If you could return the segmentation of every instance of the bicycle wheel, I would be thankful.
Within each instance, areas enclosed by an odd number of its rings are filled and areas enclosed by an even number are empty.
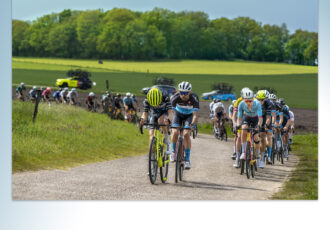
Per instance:
[[[175,177],[175,181],[177,184],[179,180],[182,181],[183,173],[183,166],[182,168],[183,162],[183,150],[182,141],[179,141],[179,145],[177,150],[176,159],[176,164]]]
[[[153,136],[149,149],[149,163],[148,161],[149,169],[149,175],[150,181],[153,185],[155,183],[157,176],[158,167],[157,156],[156,138],[154,137]]]
[[[280,155],[279,153],[280,157],[281,164],[284,164],[284,151],[282,146],[280,149]]]
[[[226,128],[224,126],[223,130],[224,128],[224,139],[227,143],[227,137],[228,139]]]
[[[246,167],[246,172],[248,180],[250,178],[251,170],[251,166],[250,151],[250,143],[248,140],[246,148],[246,161],[245,159]]]
[[[158,168],[160,169],[160,176],[162,183],[165,183],[167,180],[168,170],[169,162],[165,163],[169,159],[169,155],[165,153],[164,152],[162,148],[162,155],[163,167]]]

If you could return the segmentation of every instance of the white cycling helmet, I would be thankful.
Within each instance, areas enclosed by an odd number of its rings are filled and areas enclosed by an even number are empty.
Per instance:
[[[37,88],[37,86],[33,86],[33,90],[36,90]]]
[[[24,82],[21,82],[20,85],[23,86],[25,85]]]
[[[74,88],[71,89],[72,92],[76,92],[76,89]]]
[[[233,100],[232,103],[233,106],[235,104],[237,100]]]
[[[64,91],[68,91],[68,90],[67,86],[65,89],[64,87]]]
[[[240,93],[241,97],[243,97],[243,92],[247,90],[251,90],[247,87],[246,87],[242,89]]]
[[[188,82],[184,81],[182,82],[178,85],[178,87],[179,91],[186,92],[190,92],[192,88],[192,85]]]
[[[264,90],[266,98],[267,99],[268,99],[270,94],[268,90]]]
[[[127,97],[131,96],[131,95],[128,91],[126,94]]]
[[[92,92],[90,92],[89,95],[90,96],[92,97],[96,95]]]
[[[245,99],[250,99],[254,97],[253,91],[249,89],[245,89],[241,91],[242,95],[242,98]]]
[[[275,100],[276,99],[276,95],[274,94],[269,94],[269,97],[268,98],[272,100]]]

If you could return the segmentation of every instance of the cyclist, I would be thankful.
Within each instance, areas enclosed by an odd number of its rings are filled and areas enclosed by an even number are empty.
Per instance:
[[[19,83],[21,84],[16,88],[16,93],[17,99],[24,101],[24,92],[22,92],[26,90],[26,88],[24,82]]]
[[[59,88],[58,90],[54,92],[53,97],[56,102],[57,103],[61,103],[61,98],[60,94],[62,90],[62,88]]]
[[[102,95],[101,101],[103,109],[104,109],[105,113],[107,112],[106,109],[106,104],[108,104],[108,108],[111,107],[112,98],[110,92],[108,91],[106,91],[106,93]]]
[[[290,118],[290,122],[291,124],[289,130],[289,151],[291,151],[291,149],[290,145],[293,143],[292,138],[294,131],[294,113],[290,110],[289,109]]]
[[[132,98],[134,103],[133,104],[133,110],[134,108],[135,112],[138,107],[138,102],[135,95],[133,94],[132,93]],[[134,105],[135,103],[135,107]]]
[[[61,99],[62,103],[63,104],[67,103],[67,99],[68,91],[69,91],[67,87],[65,88],[63,88],[65,89],[61,91],[60,94]]]
[[[38,87],[34,86],[33,87],[29,92],[29,94],[31,102],[34,102],[36,100],[38,96],[37,92],[37,88]]]
[[[229,106],[228,111],[228,116],[230,120],[231,121],[232,121],[233,117],[233,113],[234,107],[233,107],[236,101],[237,100],[233,100],[231,105]],[[235,159],[236,158],[236,145],[237,137],[235,134],[234,141],[234,150],[233,157],[231,158]],[[234,134],[233,126],[233,123],[231,122],[231,129]],[[235,155],[235,158],[234,157]]]
[[[289,106],[287,106],[284,99],[282,98],[278,100],[281,107],[281,112],[283,113],[283,117],[280,121],[279,123],[282,130],[283,139],[283,143],[284,149],[287,149],[288,147],[288,134],[289,128],[291,124],[289,109]],[[285,152],[286,153],[285,157],[288,157],[287,154],[286,150]]]
[[[94,106],[95,100],[94,102],[95,96],[96,95],[92,92],[90,92],[86,99],[86,102],[85,100],[88,110],[91,111],[92,111]]]
[[[74,88],[73,87],[69,93],[68,92],[67,99],[68,99],[70,104],[72,105],[76,105],[79,101],[79,96],[77,90]]]
[[[42,91],[42,97],[44,102],[50,102],[51,89],[52,88],[48,87],[46,89]]]
[[[130,93],[128,91],[126,94],[126,97],[123,98],[123,102],[125,111],[125,120],[131,121],[132,117],[132,110],[134,109],[133,104],[134,102],[132,98]]]
[[[178,92],[171,97],[171,101],[172,107],[174,111],[172,126],[172,142],[173,152],[171,156],[171,161],[174,162],[174,154],[180,130],[181,124],[184,124],[184,131],[183,131],[185,151],[186,156],[185,163],[185,168],[190,170],[191,166],[190,159],[191,145],[190,132],[197,124],[197,116],[199,109],[199,101],[198,97],[195,93],[191,92],[192,86],[189,82],[183,81],[178,86]]]
[[[217,100],[216,104],[215,102],[212,108],[213,119],[212,120],[213,124],[217,123],[218,130],[219,130],[224,126],[226,114],[226,111],[224,106],[221,102],[220,100]],[[218,121],[222,121],[222,125],[221,126],[221,122],[217,122]]]
[[[268,155],[267,159],[269,164],[271,161],[272,141],[272,126],[275,122],[275,118],[273,120],[272,118],[272,110],[273,112],[274,117],[275,116],[274,105],[272,101],[267,98],[267,94],[266,90],[259,90],[256,95],[256,99],[261,103],[263,120],[262,126],[260,130],[260,134],[261,144],[260,148],[262,155],[260,159],[259,160],[258,164],[260,168],[264,168],[264,157]],[[266,145],[268,150],[268,154],[266,153],[265,153],[266,147]]]
[[[210,118],[212,122],[212,126],[213,128],[215,123],[214,120],[214,113],[213,108],[215,103],[219,102],[219,100],[215,98],[215,100],[214,98],[212,102],[211,102],[209,106],[210,110]]]
[[[121,104],[123,104],[123,99],[122,101],[121,94],[119,93],[117,93],[115,98],[114,99],[114,106],[115,114],[120,113],[121,115]]]
[[[246,128],[250,127],[255,129],[252,134],[254,143],[255,143],[255,147],[257,155],[258,158],[260,154],[260,144],[259,137],[260,136],[256,135],[258,130],[259,131],[263,121],[261,104],[258,100],[254,100],[253,95],[254,97],[254,95],[252,91],[253,90],[247,89],[243,91],[243,96],[242,94],[243,99],[242,103],[240,103],[238,110],[238,119],[237,123],[239,124],[238,129],[242,124],[242,153],[240,157],[241,160],[245,159],[247,140],[247,132]]]
[[[236,153],[233,154],[232,159],[236,160],[235,161],[233,166],[236,167],[240,166],[239,165],[238,163],[239,159],[235,156],[239,156],[241,148],[241,131],[243,131],[239,128],[237,128],[238,126],[237,120],[238,108],[240,104],[243,100],[243,92],[244,92],[250,88],[246,87],[242,89],[240,93],[241,97],[237,99],[233,106],[234,107],[233,112],[232,120],[233,124],[233,128],[236,133],[237,138],[236,139],[236,145],[235,150],[236,148]]]
[[[147,119],[148,119],[148,115],[149,111],[151,112],[149,130],[149,146],[153,137],[154,133],[155,124],[164,124],[169,125],[169,117],[172,117],[172,106],[168,95],[156,87],[149,90],[147,94],[147,98],[143,102],[143,107],[144,111],[141,117],[140,123],[142,126]],[[170,148],[170,143],[167,127],[162,127],[162,128],[165,135],[166,153],[169,154],[171,153]]]

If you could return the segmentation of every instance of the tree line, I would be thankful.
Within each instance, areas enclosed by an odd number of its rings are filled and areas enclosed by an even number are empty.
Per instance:
[[[263,25],[255,20],[248,17],[238,17],[231,20],[223,17],[211,20],[205,12],[191,11],[174,12],[166,9],[155,8],[151,11],[141,12],[120,8],[115,8],[109,11],[95,10],[78,11],[67,9],[61,12],[45,15],[31,22],[16,20],[12,20],[13,36],[12,56],[49,57],[95,59],[141,60],[164,59],[193,59],[226,60],[238,59],[258,61],[280,62],[313,65],[318,53],[318,33],[301,30],[296,30],[294,34],[290,34],[285,24],[279,25]]]

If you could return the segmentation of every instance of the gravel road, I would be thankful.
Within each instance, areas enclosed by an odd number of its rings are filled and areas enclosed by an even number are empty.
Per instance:
[[[198,138],[192,141],[192,153],[191,157],[192,169],[184,171],[184,181],[177,184],[174,183],[174,164],[170,164],[168,183],[162,184],[158,175],[156,185],[151,185],[149,179],[147,165],[148,160],[147,155],[91,164],[64,170],[49,170],[12,174],[12,200],[19,200],[267,200],[280,189],[284,181],[288,179],[290,172],[295,166],[298,161],[297,157],[292,155],[289,161],[282,165],[277,162],[275,166],[268,166],[264,169],[259,169],[255,178],[247,180],[246,175],[240,175],[239,170],[234,168],[231,158],[233,144],[231,139],[226,142],[221,142],[212,136],[199,134]]]

